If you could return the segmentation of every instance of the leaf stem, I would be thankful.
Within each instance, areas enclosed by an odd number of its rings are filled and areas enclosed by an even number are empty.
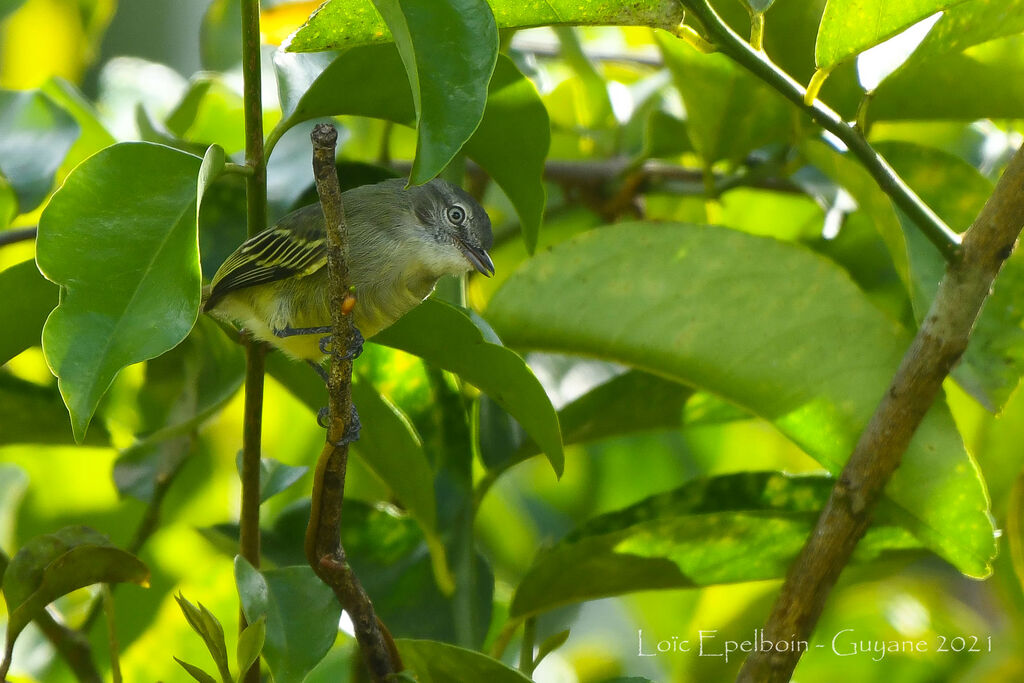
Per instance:
[[[799,557],[792,566],[763,631],[766,640],[809,640],[830,591],[871,522],[873,511],[921,420],[941,394],[943,381],[966,349],[972,328],[1004,261],[1011,255],[1021,230],[1024,213],[1024,148],[1016,153],[979,215],[965,235],[960,260],[949,263],[929,312],[906,353],[888,389],[860,437]],[[801,652],[755,652],[747,659],[737,680],[745,683],[788,682]]]
[[[262,84],[260,38],[260,0],[241,0],[241,25],[245,143],[245,164],[252,173],[246,175],[247,233],[250,238],[265,229],[267,216],[266,162],[264,152],[262,106]],[[245,401],[243,423],[243,450],[241,474],[242,495],[240,519],[240,552],[254,568],[260,567],[259,490],[264,374],[266,349],[262,344],[249,339],[246,348]],[[260,683],[260,667],[257,659],[243,678],[248,683]],[[240,633],[246,626],[246,620],[240,609],[239,626]]]
[[[532,616],[525,619],[520,651],[519,669],[527,676],[532,676],[535,667],[534,652],[534,648],[536,636],[536,617]]]
[[[959,259],[961,236],[949,228],[904,182],[887,162],[875,151],[855,128],[843,121],[839,114],[816,99],[807,104],[804,99],[815,92],[806,89],[771,61],[765,53],[756,50],[732,30],[721,18],[707,0],[683,0],[684,4],[699,20],[720,50],[809,114],[813,120],[844,143],[853,155],[859,159],[882,189],[940,251],[949,263]]]
[[[115,610],[114,600],[110,585],[105,583],[101,587],[103,604],[107,623],[108,635],[108,641],[113,683],[122,683],[122,678],[119,660],[119,646],[116,629]]]

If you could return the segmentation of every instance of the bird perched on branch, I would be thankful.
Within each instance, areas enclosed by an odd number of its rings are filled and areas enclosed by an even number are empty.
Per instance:
[[[355,289],[354,324],[365,338],[374,336],[424,300],[442,276],[460,274],[474,269],[489,277],[495,270],[487,251],[494,242],[488,214],[467,192],[439,178],[420,186],[406,188],[400,178],[346,190],[342,196],[348,233],[350,281]],[[291,212],[271,228],[245,241],[220,267],[205,295],[203,310],[223,320],[239,323],[256,337],[269,343],[293,357],[318,364],[326,354],[320,339],[331,331],[330,297],[328,285],[325,220],[319,203]]]

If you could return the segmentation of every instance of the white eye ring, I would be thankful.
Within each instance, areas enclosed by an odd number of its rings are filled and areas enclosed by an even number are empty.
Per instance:
[[[455,225],[460,225],[466,220],[466,211],[459,205],[453,205],[447,209],[447,217],[449,221]]]

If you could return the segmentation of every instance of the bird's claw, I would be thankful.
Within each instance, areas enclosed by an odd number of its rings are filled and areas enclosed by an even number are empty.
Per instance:
[[[353,443],[359,439],[361,428],[361,424],[357,410],[354,404],[352,404],[350,418],[343,435],[339,441],[334,443],[335,446],[341,447]],[[329,409],[326,405],[318,411],[317,419],[318,425],[325,429],[329,427]]]
[[[340,360],[353,360],[359,357],[362,353],[365,340],[358,328],[352,327],[352,335],[348,349]],[[322,353],[327,354],[331,353],[330,346],[332,341],[333,335],[326,335],[319,340],[319,348]]]

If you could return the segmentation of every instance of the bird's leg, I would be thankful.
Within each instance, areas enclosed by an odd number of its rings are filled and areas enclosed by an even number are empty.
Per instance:
[[[332,332],[332,326],[305,327],[301,328],[293,328],[288,325],[281,329],[274,329],[273,334],[280,338],[284,338],[293,336],[313,334],[324,334]]]
[[[350,419],[343,436],[335,445],[340,447],[358,440],[361,428],[361,424],[356,406],[352,403]],[[326,430],[329,426],[328,420],[329,416],[329,406],[324,406],[318,411],[317,418],[317,424]],[[321,365],[312,361],[307,361],[309,365],[313,368],[326,384],[328,383],[328,371]],[[360,343],[359,344],[360,350],[362,345],[362,338],[359,334]]]

